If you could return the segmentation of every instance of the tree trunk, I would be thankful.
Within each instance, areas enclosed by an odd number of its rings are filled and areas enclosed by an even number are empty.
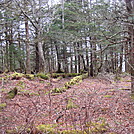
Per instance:
[[[64,29],[64,0],[62,0],[62,29]]]
[[[55,45],[56,52],[57,56],[57,71],[55,72],[59,73],[63,72],[61,70],[61,66],[59,53],[57,45]]]
[[[9,69],[9,49],[8,36],[8,31],[7,33],[8,29],[7,22],[5,25],[6,31],[5,32],[5,36],[6,42],[5,40],[6,44],[6,48],[5,46],[6,50],[5,55],[5,63],[6,67],[4,71],[7,69],[8,71]]]
[[[67,57],[66,52],[67,54],[67,49],[65,45],[67,44],[63,45],[63,55],[64,61],[63,62],[64,72],[67,73],[68,71],[68,64]]]
[[[81,71],[81,64],[80,51],[80,43],[78,41],[77,45],[78,49],[77,47],[78,51],[78,73],[82,72]]]
[[[77,68],[77,61],[78,63],[77,56],[76,43],[74,43],[74,49],[75,59],[74,63],[75,67],[75,72],[76,74],[78,69]]]
[[[130,37],[131,37],[130,64],[131,64],[131,93],[134,94],[134,25],[132,26],[132,29],[131,29],[130,34],[132,35]],[[133,15],[134,16],[134,14]],[[133,9],[134,10],[134,9]],[[133,24],[134,24],[134,23]]]
[[[90,43],[90,50],[91,48],[90,55],[90,69],[89,74],[90,72],[89,76],[93,77],[94,76],[94,72],[93,61],[93,45],[91,41]],[[90,37],[90,39],[91,39],[91,38]]]
[[[89,68],[89,55],[88,52],[89,54],[88,49],[89,49],[87,45],[86,39],[85,37],[85,42],[86,54],[86,67],[88,72]]]
[[[121,47],[120,60],[120,64],[119,69],[120,73],[122,73],[123,63],[123,44]]]
[[[111,61],[110,72],[114,73],[114,68],[115,70],[114,66],[115,68],[114,63],[114,49],[112,47],[110,53],[111,59],[110,63]]]
[[[38,49],[39,61],[39,72],[40,72],[44,73],[45,71],[45,61],[43,49],[43,45],[42,42],[38,41],[38,47],[37,45]]]
[[[130,56],[129,54],[130,58],[131,70],[131,93],[134,94],[134,1],[132,0],[125,0],[126,4],[126,6],[128,13],[128,17],[132,19],[131,21],[130,19],[130,26],[128,23],[128,31],[131,44],[130,47],[131,45],[130,50]]]
[[[73,73],[73,59],[72,54],[73,52],[71,46],[70,47],[70,72]]]
[[[129,54],[129,45],[127,41],[125,44],[124,50],[125,48],[125,72],[130,73],[129,69],[130,71],[129,67],[130,69],[128,62],[130,61],[129,58],[130,58],[128,54]]]
[[[101,50],[100,54],[99,58],[100,57],[99,63],[98,72],[99,72],[103,71],[101,69],[103,65],[103,59],[104,61],[103,57],[102,46],[100,44],[100,50]]]
[[[12,30],[12,24],[10,28],[9,39],[8,37],[9,41],[9,61],[10,65],[9,63],[10,66],[9,71],[13,71],[14,70],[13,67],[13,37],[12,33],[13,35]]]
[[[36,45],[35,48],[35,52],[36,56],[35,61],[35,72],[38,73],[39,71],[39,54],[38,47],[38,43],[34,44]]]
[[[29,26],[27,17],[25,17],[25,25],[26,39],[26,74],[30,74],[31,72],[31,67],[30,62],[31,64],[30,57],[30,51],[29,38]]]

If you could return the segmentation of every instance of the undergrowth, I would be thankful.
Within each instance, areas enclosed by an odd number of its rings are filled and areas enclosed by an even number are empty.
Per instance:
[[[101,134],[105,132],[107,132],[107,131],[109,127],[109,126],[105,121],[105,120],[100,121],[102,122],[88,122],[83,125],[83,129],[82,130],[78,129],[78,130],[73,128],[73,126],[69,128],[71,129],[69,129],[59,130],[58,127],[60,125],[56,124],[41,124],[37,126],[34,126],[33,131],[31,128],[27,128],[25,131],[25,133],[38,134]],[[5,133],[10,134],[18,134],[19,132],[18,133],[16,129],[10,129],[5,131],[7,132]],[[79,126],[80,126],[80,124],[76,124]]]
[[[52,73],[51,76],[53,78],[63,77],[64,78],[69,77],[73,77],[81,75],[80,73]]]
[[[88,77],[88,74],[83,74],[72,78],[70,81],[65,83],[63,87],[59,88],[55,88],[50,91],[53,93],[61,93],[66,91],[66,89],[69,89],[72,85],[79,84],[81,81],[82,83],[82,80]]]

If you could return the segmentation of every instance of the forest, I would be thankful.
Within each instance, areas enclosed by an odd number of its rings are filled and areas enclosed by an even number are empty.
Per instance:
[[[0,0],[0,85],[0,133],[3,134],[134,134],[134,46],[134,0]]]

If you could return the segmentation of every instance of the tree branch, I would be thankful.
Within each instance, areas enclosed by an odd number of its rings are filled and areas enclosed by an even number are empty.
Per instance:
[[[33,26],[33,28],[34,26],[36,30],[37,28],[37,27],[31,19],[22,8],[18,2],[16,1],[18,0],[15,0],[15,1],[23,14],[24,15],[26,16]]]

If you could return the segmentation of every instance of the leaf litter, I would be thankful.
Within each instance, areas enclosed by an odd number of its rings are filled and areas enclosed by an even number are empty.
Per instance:
[[[98,122],[104,120],[108,125],[108,129],[102,133],[129,134],[134,134],[134,101],[130,97],[131,90],[122,90],[125,89],[130,89],[131,86],[130,77],[128,76],[122,78],[122,80],[116,81],[108,81],[105,79],[99,77],[95,78],[88,78],[66,90],[66,92],[61,93],[52,95],[50,90],[56,87],[63,87],[64,83],[65,83],[71,79],[65,78],[61,79],[57,81],[55,80],[46,80],[35,78],[37,79],[29,80],[23,77],[19,80],[8,80],[0,87],[1,91],[1,103],[6,103],[6,107],[0,110],[0,133],[6,133],[6,130],[14,129],[19,132],[23,132],[27,129],[31,127],[35,127],[41,124],[55,124],[57,125],[56,129],[61,131],[64,130],[74,129],[79,130],[83,130],[86,123],[91,122]],[[14,99],[10,100],[5,99],[4,97],[7,92],[14,88],[14,86],[18,88],[19,92]],[[70,108],[67,107],[70,105]]]

